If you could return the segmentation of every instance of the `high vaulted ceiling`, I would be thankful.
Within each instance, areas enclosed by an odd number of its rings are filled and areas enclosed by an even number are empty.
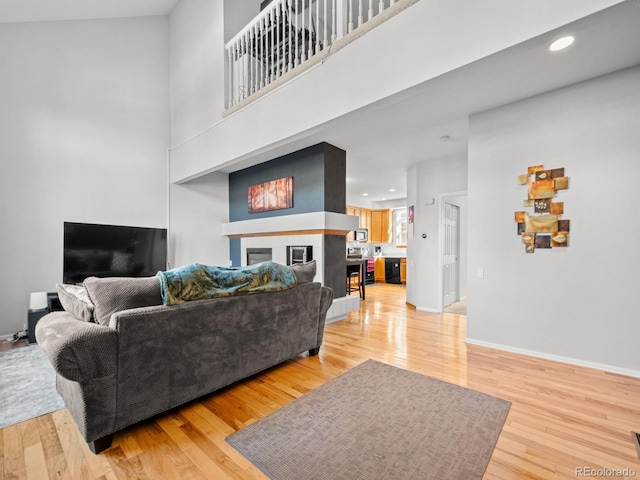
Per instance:
[[[90,19],[166,15],[170,13],[180,0],[0,0],[0,23]]]

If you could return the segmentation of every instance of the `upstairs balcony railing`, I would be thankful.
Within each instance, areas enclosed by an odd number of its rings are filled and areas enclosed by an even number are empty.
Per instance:
[[[240,32],[226,44],[227,70],[227,109],[237,106],[250,97],[327,49],[339,39],[370,21],[395,4],[403,3],[403,0],[274,0],[265,8]],[[418,0],[404,0],[408,3],[414,3]]]

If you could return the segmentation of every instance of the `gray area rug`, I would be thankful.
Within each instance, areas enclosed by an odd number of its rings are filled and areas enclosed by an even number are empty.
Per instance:
[[[281,480],[298,480],[308,478],[316,480],[352,480],[357,479],[406,480],[470,480],[482,478],[510,408],[511,402],[371,360],[367,361],[308,393],[266,417],[228,437],[227,441],[272,479]]]
[[[62,399],[57,393],[55,386],[55,373],[44,353],[37,345],[33,345],[0,352],[0,429],[65,407]]]

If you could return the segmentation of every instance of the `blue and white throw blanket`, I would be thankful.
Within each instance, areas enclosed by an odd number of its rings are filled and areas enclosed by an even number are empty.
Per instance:
[[[289,289],[297,285],[297,279],[291,267],[272,262],[264,262],[244,267],[227,267],[208,266],[195,263],[166,271],[161,271],[156,274],[160,281],[162,298],[165,305],[174,305],[189,301],[235,295],[259,293]]]

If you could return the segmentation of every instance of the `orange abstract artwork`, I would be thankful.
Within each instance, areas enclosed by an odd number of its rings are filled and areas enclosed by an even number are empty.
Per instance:
[[[518,175],[518,185],[526,185],[528,194],[523,203],[524,207],[533,207],[533,212],[521,211],[515,211],[515,221],[517,225],[517,232],[525,246],[525,252],[532,253],[537,249],[547,249],[555,247],[564,247],[568,246],[570,220],[560,219],[564,211],[564,202],[551,201],[557,196],[558,191],[568,189],[568,179],[565,175],[564,168],[546,170],[542,164],[528,167],[526,174]]]
[[[248,188],[248,209],[249,213],[254,213],[289,208],[293,208],[293,177],[286,177],[259,184],[253,185]]]

